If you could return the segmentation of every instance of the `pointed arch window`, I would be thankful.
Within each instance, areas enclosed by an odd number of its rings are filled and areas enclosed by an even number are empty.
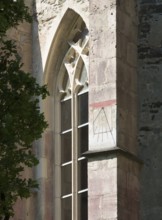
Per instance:
[[[83,21],[80,19],[75,30],[77,30],[73,36],[68,42],[69,48],[64,58],[60,69],[58,81],[59,99],[60,113],[60,134],[59,138],[60,150],[60,161],[61,185],[60,192],[61,220],[88,220],[87,211],[87,193],[88,189],[87,182],[87,163],[86,158],[81,154],[88,150],[88,50],[89,47],[88,42],[88,31]]]

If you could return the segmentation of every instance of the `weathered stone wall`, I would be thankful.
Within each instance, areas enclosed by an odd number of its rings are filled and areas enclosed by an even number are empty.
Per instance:
[[[138,28],[137,3],[136,0],[131,0],[127,1],[117,1],[117,145],[120,149],[124,150],[118,157],[118,219],[121,220],[127,219],[139,220],[140,218],[139,212],[140,178],[140,174],[141,164],[140,160],[136,157],[133,156],[136,155],[137,157],[138,147],[137,137],[138,125],[138,116],[137,112],[138,100],[138,89],[137,66],[137,48],[138,44],[137,40]]]
[[[135,0],[123,1],[104,1],[90,0],[90,86],[90,104],[90,130],[89,151],[86,155],[89,157],[88,168],[89,202],[89,220],[96,220],[115,219],[124,220],[128,219],[139,220],[139,176],[141,164],[136,155],[138,150],[137,145],[137,62],[137,13]],[[117,124],[117,139],[115,134],[116,128]],[[117,121],[116,118],[116,107],[117,109]]]
[[[161,156],[162,152],[161,144],[162,136],[161,132],[162,128],[161,120],[162,116],[162,74],[162,47],[161,43],[162,35],[162,14],[162,4],[160,0],[131,0],[127,1],[101,0],[36,0],[34,4],[34,16],[33,29],[31,34],[31,24],[20,25],[17,30],[12,30],[11,35],[18,43],[19,51],[25,64],[24,68],[28,71],[32,71],[40,83],[50,82],[46,67],[50,52],[52,43],[62,18],[69,7],[81,15],[87,26],[90,18],[90,95],[90,138],[89,142],[91,154],[88,165],[89,183],[89,220],[122,219],[145,220],[162,219],[162,190],[161,186],[162,178],[161,168],[162,164]],[[54,214],[54,145],[54,125],[55,121],[53,109],[53,92],[42,108],[49,123],[49,127],[41,141],[34,145],[41,163],[34,172],[40,184],[40,190],[34,193],[34,199],[17,203],[16,207],[17,211],[14,219],[29,220],[54,220]],[[140,218],[138,213],[139,203],[139,178],[140,164],[137,158],[133,157],[130,153],[137,154],[138,150],[140,158],[144,161],[141,178],[141,209]],[[129,153],[126,153],[118,148],[113,149],[116,145]],[[137,27],[139,21],[139,35],[137,40]],[[116,98],[117,100],[117,124],[116,121]],[[32,0],[26,2],[32,7]],[[139,48],[137,63],[137,43]],[[137,4],[139,11],[137,22]],[[117,139],[116,136],[116,123],[117,125]],[[59,50],[54,53],[56,57]],[[69,28],[65,26],[65,32]],[[137,102],[139,102],[139,106],[137,110]]]
[[[139,210],[140,204],[140,182],[141,162],[136,158],[131,155],[121,152],[118,156],[118,170],[117,174],[118,174],[117,179],[118,197],[117,202],[118,200],[118,220],[131,220],[129,219],[135,220],[139,220],[140,218],[140,214]]]
[[[88,186],[89,190],[88,219],[91,220],[117,219],[117,159],[115,155],[107,155],[106,150],[116,146],[116,1],[112,0],[111,1],[103,0],[105,1],[91,0],[90,3],[90,55],[89,64],[90,66],[89,93],[89,149],[92,153],[88,161]]]
[[[137,18],[136,1],[134,0],[130,0],[124,3],[122,1],[118,1],[117,10],[117,107],[117,137],[118,137],[117,141],[117,145],[121,148],[135,154],[137,153],[137,121],[138,123],[137,114],[137,28],[138,22]]]
[[[91,154],[92,158],[89,158],[88,167],[88,172],[89,176],[88,179],[89,195],[88,216],[88,220],[113,220],[117,219],[118,213],[117,208],[118,210],[117,199],[117,161],[116,154],[108,155],[104,155],[100,154],[102,155],[92,155]]]
[[[142,0],[138,1],[139,5],[139,41],[138,60],[139,96],[139,136],[140,156],[143,160],[144,164],[141,175],[141,220],[145,220],[162,219],[162,211],[161,207],[162,201],[162,189],[161,185],[162,181],[162,149],[161,145],[162,139],[162,79],[162,16],[162,2],[159,0]]]
[[[90,150],[99,150],[116,146],[116,1],[113,0],[109,1],[106,0],[102,1],[94,0],[90,2],[90,62],[90,74],[89,97],[89,103],[90,107],[89,116],[89,127],[90,125],[89,134],[89,146]]]

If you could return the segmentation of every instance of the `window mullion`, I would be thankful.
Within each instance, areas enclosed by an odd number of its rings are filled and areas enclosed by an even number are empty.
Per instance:
[[[77,125],[77,97],[76,93],[73,93],[72,100],[72,220],[77,220],[78,218],[78,183],[78,162],[77,158],[78,154],[78,146],[77,148],[78,142],[77,144],[78,140]]]

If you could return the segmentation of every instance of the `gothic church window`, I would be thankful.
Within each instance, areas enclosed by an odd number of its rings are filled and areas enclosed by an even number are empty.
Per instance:
[[[59,138],[60,150],[60,168],[61,178],[60,198],[61,220],[88,220],[87,207],[87,193],[88,189],[87,182],[87,163],[86,158],[81,154],[88,150],[88,50],[89,47],[88,42],[88,31],[82,19],[79,19],[75,28],[74,29],[73,37],[67,42],[69,46],[62,62],[57,83],[59,92],[60,118],[60,134]]]

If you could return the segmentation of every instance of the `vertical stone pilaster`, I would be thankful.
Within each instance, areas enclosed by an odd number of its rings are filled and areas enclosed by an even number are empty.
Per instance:
[[[139,176],[141,171],[141,167],[142,163],[137,157],[128,152],[124,151],[117,147],[108,150],[102,151],[97,151],[87,152],[86,155],[88,158],[88,176],[89,198],[88,214],[89,212],[88,220],[126,220],[139,220],[140,218],[139,213],[140,201],[139,197],[140,193],[140,185]]]
[[[105,0],[103,1],[91,0],[90,3],[90,87],[89,109],[90,121],[89,152],[87,152],[88,162],[89,206],[89,220],[139,220],[139,179],[141,163],[137,157],[137,125],[137,23],[136,0],[122,1],[109,1]],[[116,117],[116,110],[117,112],[117,120]]]
[[[104,219],[108,220],[117,219],[117,165],[117,159],[115,155],[116,154],[109,155],[108,153],[106,156],[104,151],[104,155],[100,154],[93,154],[89,155],[88,171],[89,181],[88,180],[89,193],[88,220],[97,220],[99,219],[104,220]]]
[[[118,124],[117,129],[117,134],[118,138],[117,142],[117,146],[130,152],[136,155],[138,150],[137,145],[137,121],[138,123],[137,114],[137,54],[137,40],[138,26],[136,0],[123,1],[119,0],[117,6],[117,120]]]
[[[140,211],[139,213],[140,207],[140,178],[139,178],[141,170],[142,164],[140,160],[138,158],[131,154],[127,152],[121,151],[119,150],[117,155],[118,161],[117,177],[118,199],[118,220],[131,220],[129,219],[135,220],[139,220],[140,218]]]
[[[90,129],[89,130],[89,139],[90,143],[89,148],[91,150],[104,149],[110,147],[110,148],[116,145],[116,1],[112,0],[108,1],[106,0],[100,1],[96,0],[92,0],[90,3],[90,63],[89,104],[90,109],[89,114],[90,117],[89,122]]]
[[[105,0],[101,1],[95,0],[91,0],[90,3],[90,58],[89,56],[90,64],[89,89],[89,152],[93,153],[86,156],[90,156],[88,160],[88,220],[113,220],[117,219],[117,159],[115,155],[106,155],[106,151],[116,146],[116,1],[112,0]]]
[[[138,116],[137,111],[138,101],[137,97],[138,93],[137,88],[138,90],[137,65],[137,45],[138,23],[137,8],[137,4],[136,0],[123,1],[119,0],[117,3],[117,71],[117,138],[117,146],[122,150],[118,156],[118,220],[140,220],[139,211],[140,180],[141,162],[137,157],[138,150],[138,145],[137,138],[138,132],[137,128],[138,124]]]

